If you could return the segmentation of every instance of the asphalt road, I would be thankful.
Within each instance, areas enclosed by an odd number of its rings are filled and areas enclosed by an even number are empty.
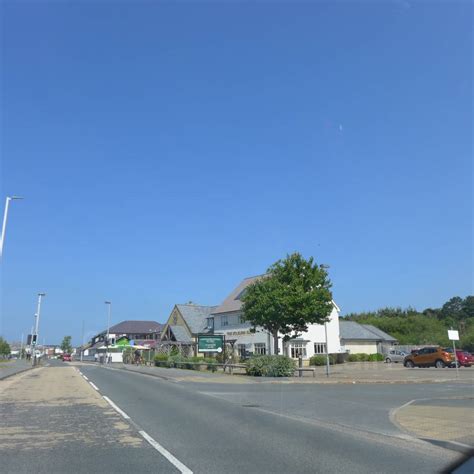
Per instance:
[[[405,473],[409,472],[430,473],[445,471],[461,454],[408,437],[391,424],[388,416],[389,410],[414,396],[399,390],[426,390],[426,386],[408,387],[382,386],[352,387],[347,385],[306,387],[293,385],[231,386],[219,387],[215,384],[181,384],[129,372],[88,365],[79,368],[97,388],[129,416],[137,430],[146,432],[161,448],[165,448],[177,460],[193,472],[208,473],[256,472],[341,473]],[[359,412],[367,413],[367,396],[373,405],[373,422],[364,421]],[[444,386],[447,391],[460,389]]]

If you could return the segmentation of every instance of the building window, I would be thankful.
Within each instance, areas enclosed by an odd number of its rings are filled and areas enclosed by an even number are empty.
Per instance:
[[[242,357],[246,357],[246,344],[238,344],[237,349],[239,357],[244,358]]]
[[[221,316],[221,327],[222,327],[228,326],[229,322],[228,324],[228,317],[226,316]]]
[[[207,318],[207,329],[211,329],[211,331],[214,327],[214,318],[210,317],[211,318]]]
[[[243,315],[241,315],[239,314],[237,319],[237,323],[239,324],[243,324],[245,323],[245,319],[244,319]]]
[[[317,354],[326,354],[326,344],[324,343],[315,343],[314,346],[314,353]]]
[[[257,355],[265,355],[266,353],[266,347],[265,343],[255,343],[254,346],[254,354]]]
[[[295,343],[291,344],[291,357],[293,358],[306,357],[306,343]]]

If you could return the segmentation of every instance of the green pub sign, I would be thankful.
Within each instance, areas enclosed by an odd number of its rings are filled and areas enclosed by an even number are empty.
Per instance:
[[[220,353],[223,351],[224,339],[222,335],[198,335],[198,353],[209,352]]]

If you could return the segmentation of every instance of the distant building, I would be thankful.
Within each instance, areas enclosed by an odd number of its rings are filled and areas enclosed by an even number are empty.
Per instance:
[[[354,321],[346,321],[341,318],[339,323],[340,329],[341,346],[343,351],[354,354],[355,353],[364,353],[368,354],[383,353],[385,348],[398,344],[398,341],[393,337],[372,325],[366,324],[360,324]]]

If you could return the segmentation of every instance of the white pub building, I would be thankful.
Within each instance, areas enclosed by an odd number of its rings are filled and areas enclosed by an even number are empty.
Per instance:
[[[240,356],[273,354],[273,339],[270,333],[264,329],[257,327],[256,332],[251,332],[252,325],[244,321],[242,315],[242,303],[241,298],[247,287],[263,276],[245,278],[212,314],[214,333],[225,335],[226,342],[230,342],[234,345],[234,349]],[[334,302],[330,318],[326,325],[316,324],[309,325],[308,331],[285,343],[280,338],[279,343],[279,353],[297,359],[300,355],[304,359],[308,359],[314,355],[321,354],[326,354],[326,328],[327,332],[327,345],[328,353],[341,353],[339,326],[339,314],[340,310]]]

